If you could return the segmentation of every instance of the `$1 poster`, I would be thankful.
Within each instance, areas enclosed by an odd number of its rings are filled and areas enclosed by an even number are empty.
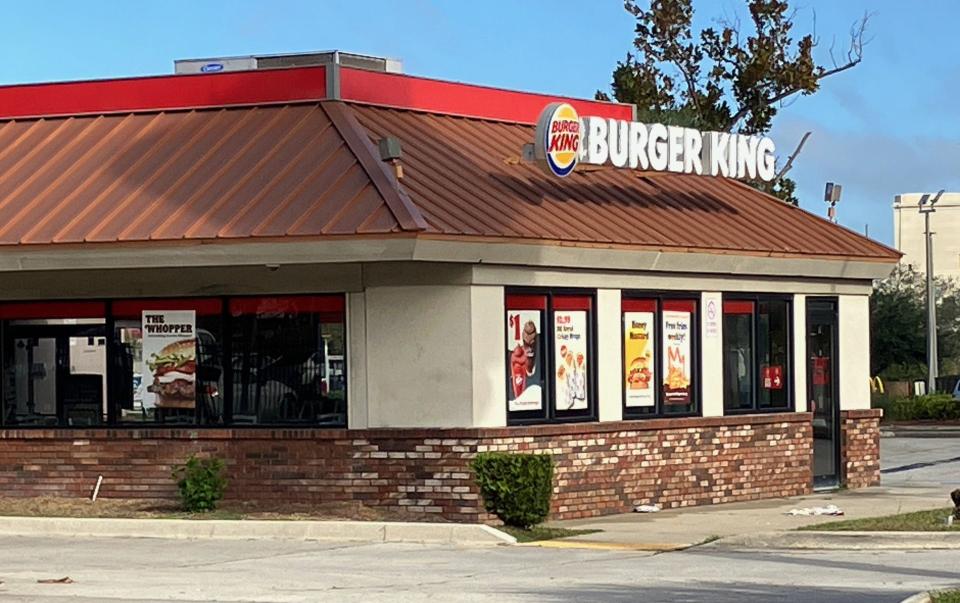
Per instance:
[[[536,310],[512,310],[507,312],[507,333],[508,407],[510,411],[520,411],[541,410],[543,406],[543,360],[541,352],[541,312]]]

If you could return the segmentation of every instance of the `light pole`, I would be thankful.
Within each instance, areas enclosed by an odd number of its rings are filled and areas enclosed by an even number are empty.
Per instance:
[[[927,327],[928,349],[928,373],[927,394],[933,394],[936,388],[936,380],[938,376],[938,355],[936,321],[936,305],[933,266],[933,246],[932,237],[933,233],[930,229],[930,215],[936,211],[935,206],[944,192],[942,189],[931,198],[929,194],[923,195],[919,202],[919,212],[924,215],[925,225],[926,267],[926,282],[928,321]]]

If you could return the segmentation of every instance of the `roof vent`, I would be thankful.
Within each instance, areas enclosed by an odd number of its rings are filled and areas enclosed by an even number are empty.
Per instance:
[[[401,143],[398,138],[388,136],[379,140],[378,143],[380,157],[382,161],[389,163],[393,166],[395,175],[399,179],[403,179],[403,168],[400,162],[402,155]]]
[[[175,74],[217,73],[222,72],[338,64],[342,66],[391,73],[402,73],[402,61],[395,59],[333,50],[303,53],[204,58],[174,60]]]

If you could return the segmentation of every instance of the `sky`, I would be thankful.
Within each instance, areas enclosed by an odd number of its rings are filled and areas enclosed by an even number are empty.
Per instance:
[[[173,59],[337,49],[400,58],[408,74],[574,97],[592,97],[597,89],[607,89],[614,64],[631,49],[634,21],[618,0],[473,0],[311,0],[74,1],[46,0],[28,3],[5,0],[0,49],[8,59],[0,62],[0,84],[172,73]],[[832,39],[843,49],[851,24],[867,12],[871,14],[864,60],[858,67],[824,80],[818,94],[798,98],[780,110],[772,134],[782,159],[791,152],[805,131],[813,132],[790,174],[797,180],[801,206],[822,216],[827,211],[822,194],[827,180],[843,184],[843,195],[837,211],[842,224],[888,243],[892,242],[892,202],[897,193],[960,189],[960,122],[956,99],[960,98],[960,56],[954,38],[960,3],[953,0],[928,0],[906,3],[901,0],[794,0],[797,35],[814,30],[821,41],[815,56],[826,64]],[[697,26],[711,25],[720,17],[742,13],[745,0],[694,0]]]

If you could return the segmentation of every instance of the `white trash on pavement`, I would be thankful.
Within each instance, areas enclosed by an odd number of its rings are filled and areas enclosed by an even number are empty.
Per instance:
[[[784,514],[792,516],[843,516],[844,512],[835,505],[831,504],[826,506],[811,507],[805,508],[794,508]]]

